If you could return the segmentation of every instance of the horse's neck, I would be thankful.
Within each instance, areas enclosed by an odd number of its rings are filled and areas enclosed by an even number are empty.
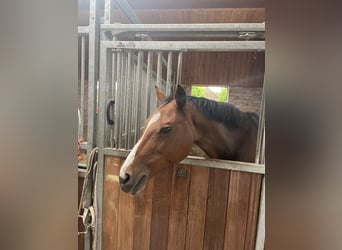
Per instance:
[[[193,106],[191,110],[191,118],[196,131],[194,142],[197,145],[211,158],[214,158],[230,160],[253,161],[253,156],[241,156],[239,151],[241,151],[242,138],[244,137],[245,130],[237,128],[230,128],[222,123],[216,121],[208,120],[197,108]]]

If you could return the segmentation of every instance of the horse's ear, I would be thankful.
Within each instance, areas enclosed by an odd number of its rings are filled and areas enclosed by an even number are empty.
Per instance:
[[[155,85],[156,95],[159,102],[163,101],[166,97],[164,93],[156,86]]]
[[[184,88],[179,85],[177,85],[177,87],[175,95],[175,99],[177,104],[177,108],[180,109],[181,109],[185,106],[187,98],[186,93],[184,89]]]

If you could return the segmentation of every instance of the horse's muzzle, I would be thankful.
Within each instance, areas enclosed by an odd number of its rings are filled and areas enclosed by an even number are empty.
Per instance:
[[[126,174],[125,177],[126,178],[119,178],[119,181],[121,189],[125,192],[130,193],[133,195],[134,195],[138,192],[143,189],[147,180],[147,175],[140,175],[135,182],[133,179],[130,175]]]

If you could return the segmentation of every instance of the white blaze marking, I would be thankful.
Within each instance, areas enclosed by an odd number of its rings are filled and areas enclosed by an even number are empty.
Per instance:
[[[125,161],[120,170],[120,176],[121,178],[125,178],[126,169],[128,168],[128,167],[133,161],[135,157],[135,155],[140,144],[145,134],[146,133],[144,133],[140,139],[135,145],[132,150],[127,157]],[[158,120],[160,116],[160,113],[158,112],[151,118],[144,132],[145,132],[148,130],[149,126]]]

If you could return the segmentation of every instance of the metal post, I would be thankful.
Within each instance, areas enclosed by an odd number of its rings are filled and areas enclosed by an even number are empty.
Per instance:
[[[141,101],[142,99],[141,91],[143,86],[142,85],[142,74],[143,66],[142,68],[143,53],[144,52],[140,51],[138,53],[137,63],[136,84],[135,90],[137,94],[135,99],[137,103],[136,108],[136,117],[134,133],[134,143],[136,143],[140,135],[140,119],[142,111],[142,107],[141,106],[143,105]]]
[[[149,116],[151,113],[151,100],[152,86],[151,82],[152,60],[152,52],[150,51],[148,51],[147,60],[146,78],[147,88],[147,115]]]
[[[105,0],[104,15],[104,24],[110,24],[111,18],[111,0]]]
[[[128,54],[127,77],[126,86],[127,86],[126,101],[125,110],[126,114],[126,118],[125,118],[127,126],[126,133],[126,149],[131,148],[131,144],[132,118],[132,114],[131,109],[132,105],[134,88],[133,84],[132,75],[133,67],[133,51],[129,49]]]
[[[263,89],[261,103],[260,107],[259,118],[258,130],[256,147],[256,151],[255,162],[259,164],[260,162],[260,156],[263,132],[264,128],[265,120],[264,116],[265,102],[265,86],[264,84]]]
[[[117,62],[116,66],[117,66],[116,70],[117,86],[118,90],[117,95],[117,106],[116,125],[116,137],[117,143],[116,148],[120,149],[121,147],[122,149],[122,114],[123,104],[123,100],[122,96],[124,92],[124,88],[121,81],[121,53],[120,51],[116,51],[117,57]]]
[[[182,71],[182,65],[183,53],[181,50],[178,54],[177,68],[177,72],[176,85],[180,84]]]
[[[99,35],[99,31],[98,14],[97,15],[98,7],[98,0],[90,0],[89,15],[89,54],[88,77],[88,125],[87,140],[89,147],[86,153],[89,155],[91,149],[96,146],[96,117],[97,91],[98,69],[97,71],[99,49],[98,42]]]
[[[158,51],[157,56],[158,54],[157,61],[157,74],[156,85],[161,88],[162,88],[161,82],[162,76],[162,52],[160,51]],[[163,89],[162,89],[163,91],[165,90]]]
[[[129,98],[130,88],[129,84],[127,80],[127,74],[128,62],[128,58],[126,54],[126,51],[122,51],[121,64],[122,64],[121,69],[121,81],[124,87],[123,97],[123,111],[122,115],[123,127],[123,135],[122,133],[124,144],[124,148],[127,149],[128,140],[127,139],[127,135],[129,131],[128,122],[128,112]]]
[[[85,52],[85,34],[82,34],[81,37],[81,73],[80,79],[81,85],[81,101],[80,106],[81,120],[81,124],[80,129],[81,127],[80,136],[82,138],[84,138],[84,115],[85,109],[84,105],[85,91]]]
[[[169,96],[171,93],[171,88],[172,82],[171,84],[172,68],[172,59],[173,55],[172,51],[169,51],[168,54],[167,68],[167,72],[166,89],[166,96]]]

